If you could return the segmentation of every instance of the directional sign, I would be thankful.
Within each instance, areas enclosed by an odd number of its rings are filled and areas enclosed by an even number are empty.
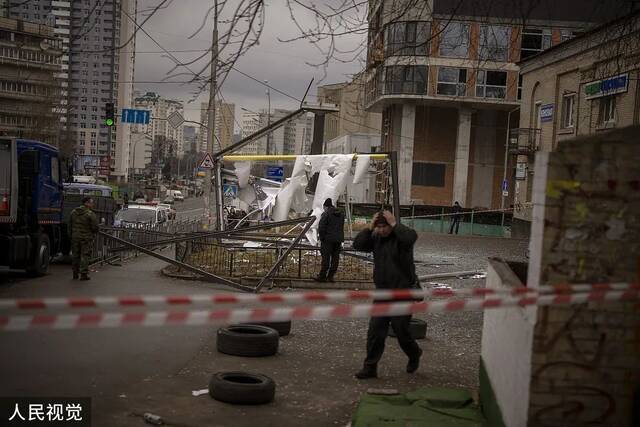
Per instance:
[[[268,166],[267,169],[267,178],[277,181],[282,181],[284,176],[284,168],[281,166]]]
[[[214,163],[212,158],[210,154],[208,153],[207,152],[205,156],[199,165],[199,168],[204,169],[213,169],[214,167]]]
[[[149,124],[151,116],[151,110],[127,109],[122,109],[121,122],[124,123],[145,124]]]

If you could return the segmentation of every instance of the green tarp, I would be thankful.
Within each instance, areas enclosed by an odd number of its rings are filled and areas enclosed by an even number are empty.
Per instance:
[[[484,423],[480,408],[476,405],[468,391],[442,388],[423,388],[401,395],[384,395],[364,394],[352,419],[353,427],[383,426],[388,427],[430,426],[481,427]]]

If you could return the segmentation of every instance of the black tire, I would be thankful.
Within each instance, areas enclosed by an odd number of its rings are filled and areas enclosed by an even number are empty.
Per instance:
[[[216,400],[228,403],[252,405],[269,403],[275,398],[275,382],[270,378],[264,375],[236,371],[238,372],[220,372],[213,375],[210,380],[209,385],[209,395]]]
[[[417,340],[426,338],[427,325],[426,322],[420,319],[412,318],[411,322],[409,327],[412,338]],[[388,335],[392,337],[396,337],[395,333],[390,324]]]
[[[48,235],[44,234],[40,234],[35,240],[35,244],[33,249],[31,262],[27,269],[27,271],[30,275],[39,276],[45,275],[48,270],[50,259],[50,241]]]
[[[222,353],[236,356],[253,357],[270,356],[277,353],[279,344],[279,336],[277,331],[271,328],[265,326],[250,324],[252,325],[233,325],[218,329],[217,334],[217,350]]]
[[[259,325],[268,327],[272,329],[276,330],[281,337],[289,335],[291,330],[291,321],[273,322],[262,322],[250,323],[253,325]]]

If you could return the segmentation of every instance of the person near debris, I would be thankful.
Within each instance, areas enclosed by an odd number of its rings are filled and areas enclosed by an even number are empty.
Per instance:
[[[449,234],[453,234],[454,227],[455,225],[455,234],[458,234],[460,220],[461,221],[462,213],[462,208],[458,201],[455,201],[453,208],[453,212],[450,229]]]
[[[320,219],[318,230],[318,236],[321,243],[321,252],[322,260],[320,273],[314,280],[321,282],[329,281],[334,283],[334,277],[338,269],[339,263],[339,257],[344,239],[344,217],[343,213],[333,206],[331,198],[327,198],[323,205],[324,211]]]
[[[417,238],[417,234],[414,230],[399,223],[391,212],[386,210],[375,215],[369,227],[358,234],[353,243],[353,249],[364,252],[373,252],[374,264],[374,284],[377,289],[405,289],[416,288],[418,281],[415,271],[413,248]],[[390,323],[398,339],[399,344],[409,359],[406,368],[407,373],[414,373],[418,368],[422,351],[410,332],[411,315],[404,316],[394,316],[372,317],[369,322],[366,347],[367,353],[363,368],[355,375],[358,379],[377,378],[377,365],[383,354]]]
[[[126,192],[124,192],[123,197],[123,208],[128,208],[129,198],[128,193]]]
[[[69,228],[71,240],[73,279],[90,280],[88,268],[94,239],[99,229],[97,217],[92,210],[93,206],[93,199],[90,197],[82,197],[82,205],[74,209],[71,214]]]

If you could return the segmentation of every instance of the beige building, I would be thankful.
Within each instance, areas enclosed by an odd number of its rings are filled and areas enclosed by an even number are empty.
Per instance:
[[[380,0],[370,2],[369,19],[369,43],[366,72],[365,103],[369,111],[382,113],[383,150],[398,152],[400,189],[408,189],[400,194],[402,204],[413,202],[434,205],[449,205],[458,200],[464,207],[495,208],[510,204],[514,193],[509,187],[503,194],[505,167],[505,149],[508,128],[517,127],[521,88],[518,62],[571,38],[600,21],[622,10],[623,0],[567,0],[556,2],[498,0],[473,2],[469,1],[430,0],[422,2],[412,2],[408,0]]]
[[[366,111],[365,106],[365,82],[362,74],[355,76],[354,81],[341,83],[319,86],[317,90],[318,103],[323,104],[335,104],[340,108],[340,112],[325,115],[324,130],[324,143],[339,137],[352,134],[371,134],[375,133],[379,134],[381,130],[381,121],[382,117],[380,113]]]
[[[577,136],[597,134],[610,129],[634,125],[640,123],[640,86],[638,82],[640,76],[640,14],[636,13],[606,24],[520,63],[523,80],[522,91],[523,95],[520,128],[512,130],[510,137],[510,151],[517,160],[515,172],[516,206],[524,205],[514,213],[514,231],[516,235],[527,235],[533,209],[526,204],[532,200],[533,164],[535,153],[554,151],[560,142]]]
[[[214,151],[223,148],[230,146],[233,142],[234,129],[235,125],[235,105],[220,102],[216,102],[215,119],[215,128]],[[200,122],[205,126],[199,134],[199,150],[203,152],[207,151],[207,139],[208,113],[208,103],[201,103],[201,111]]]
[[[147,134],[155,141],[160,135],[170,142],[174,148],[174,155],[178,156],[182,156],[185,150],[184,143],[184,124],[174,128],[167,120],[172,114],[178,113],[184,117],[184,107],[181,101],[166,99],[159,95],[153,92],[147,92],[146,95],[135,97],[135,108],[145,110],[151,111],[151,119],[148,125],[136,124],[130,125],[133,132]]]
[[[63,130],[60,121],[60,110],[62,106],[62,88],[59,80],[55,78],[61,67],[62,42],[54,34],[53,27],[7,18],[0,18],[0,135],[15,136],[39,140],[57,146]]]

